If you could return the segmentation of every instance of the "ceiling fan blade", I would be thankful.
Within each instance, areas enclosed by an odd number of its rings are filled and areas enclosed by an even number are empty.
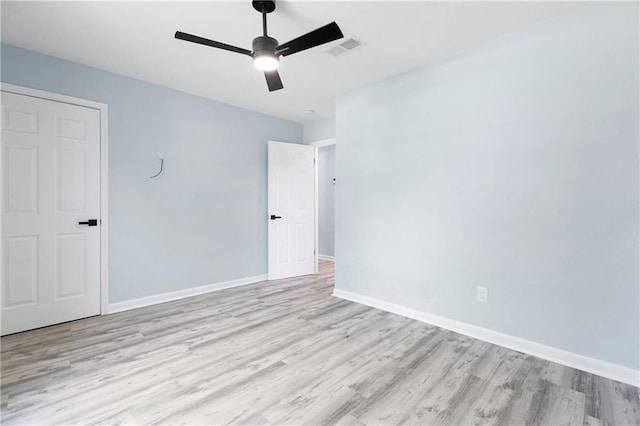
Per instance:
[[[281,45],[278,46],[277,50],[277,54],[285,56],[318,46],[344,37],[342,32],[336,22],[333,22],[329,24],[308,33]]]
[[[269,91],[271,92],[282,89],[283,85],[281,79],[277,70],[267,71],[264,72],[268,87]]]
[[[250,56],[252,56],[252,52],[249,50],[234,46],[193,35],[179,31],[176,31],[175,38],[195,43],[217,48]]]

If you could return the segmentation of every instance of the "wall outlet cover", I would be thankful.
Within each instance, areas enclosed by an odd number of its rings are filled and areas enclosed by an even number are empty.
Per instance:
[[[486,287],[478,286],[477,289],[477,301],[480,302],[487,303],[488,301],[488,288]]]

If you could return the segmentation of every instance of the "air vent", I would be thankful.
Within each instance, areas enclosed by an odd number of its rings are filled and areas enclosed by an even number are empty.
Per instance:
[[[340,42],[325,51],[332,56],[337,57],[342,55],[357,48],[362,45],[362,42],[358,40],[352,36],[348,36]]]

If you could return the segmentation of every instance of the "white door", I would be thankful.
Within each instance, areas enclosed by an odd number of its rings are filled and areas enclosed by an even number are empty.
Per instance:
[[[12,333],[100,314],[100,112],[95,109],[6,92],[2,92],[2,263],[1,284],[2,292],[1,335]],[[96,218],[96,225],[80,224]]]
[[[268,234],[269,280],[311,274],[315,273],[315,166],[314,162],[315,148],[311,146],[269,141],[268,146]]]

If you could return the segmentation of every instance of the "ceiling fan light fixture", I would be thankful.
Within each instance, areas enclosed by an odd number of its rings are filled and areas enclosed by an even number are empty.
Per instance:
[[[268,36],[267,27],[267,15],[275,10],[275,0],[252,0],[252,7],[262,15],[262,35],[253,39],[251,50],[208,39],[179,31],[175,32],[175,38],[189,42],[224,50],[252,57],[255,67],[263,72],[270,92],[283,89],[283,85],[278,72],[279,57],[294,54],[342,38],[343,34],[338,25],[334,22],[307,33],[283,44],[279,43],[275,38]]]
[[[258,55],[254,56],[254,64],[257,69],[264,71],[272,71],[277,69],[279,64],[278,58],[274,54],[265,53]]]

